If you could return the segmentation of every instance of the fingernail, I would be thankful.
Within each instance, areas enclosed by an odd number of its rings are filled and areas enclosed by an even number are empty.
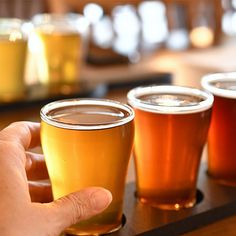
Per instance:
[[[92,207],[96,210],[99,211],[103,210],[108,207],[108,206],[111,202],[112,201],[112,197],[111,193],[107,190],[103,189],[99,189],[99,190],[94,191],[91,196]]]

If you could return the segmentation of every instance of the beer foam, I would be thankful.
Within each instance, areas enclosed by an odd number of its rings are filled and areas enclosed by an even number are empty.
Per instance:
[[[134,114],[133,110],[129,106],[116,102],[108,100],[102,99],[98,99],[94,100],[90,99],[68,99],[54,102],[48,104],[41,109],[41,116],[42,120],[52,125],[62,128],[81,130],[93,130],[110,128],[122,125],[130,121],[134,118]]]
[[[236,72],[232,72],[228,73],[220,73],[210,74],[203,77],[201,81],[201,84],[204,89],[217,96],[230,98],[235,99],[236,99]]]
[[[131,90],[128,94],[128,101],[133,107],[151,112],[167,114],[190,113],[198,112],[209,109],[212,105],[213,101],[213,97],[212,95],[200,90],[192,88],[176,86],[173,86],[155,86],[141,87]]]
[[[47,34],[71,34],[87,35],[88,31],[89,23],[88,21],[83,15],[75,13],[60,14],[54,13],[49,14],[47,13],[40,13],[42,14],[37,14],[33,17],[32,22],[36,31],[38,31]]]
[[[5,33],[0,32],[0,40],[9,41],[15,42],[16,41],[24,40],[23,34],[21,32],[17,31],[11,31],[7,32],[3,32]]]
[[[145,102],[149,104],[158,105],[158,106],[177,107],[194,106],[198,104],[199,102],[204,101],[200,98],[195,96],[182,95],[176,94],[150,94],[152,95],[147,95],[141,96],[138,98]]]
[[[64,35],[71,34],[79,34],[79,32],[75,29],[72,27],[67,26],[63,25],[56,25],[50,24],[46,24],[44,25],[38,26],[37,25],[36,30],[39,32],[47,34],[53,34],[51,33],[56,34]]]

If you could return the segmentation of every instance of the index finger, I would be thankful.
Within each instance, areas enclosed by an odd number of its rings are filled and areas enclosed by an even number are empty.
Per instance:
[[[6,141],[17,142],[24,147],[25,150],[36,147],[40,145],[40,123],[34,122],[21,121],[19,122],[15,122],[11,124],[0,132],[0,140]]]

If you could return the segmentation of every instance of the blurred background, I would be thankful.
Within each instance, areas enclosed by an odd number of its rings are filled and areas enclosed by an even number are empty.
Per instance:
[[[132,81],[149,79],[152,83],[153,74],[158,74],[162,78],[163,73],[171,74],[172,83],[199,87],[199,80],[204,73],[230,71],[236,70],[235,50],[236,22],[236,0],[151,0],[147,1],[137,0],[96,0],[92,1],[82,0],[0,0],[0,17],[16,17],[21,19],[30,20],[39,13],[78,13],[84,16],[89,24],[89,34],[86,40],[86,49],[84,54],[80,78],[80,82],[85,81],[93,87],[107,83],[111,88],[113,84],[120,84]],[[37,84],[39,82],[38,75],[35,70],[34,54],[38,46],[29,40],[28,48],[29,52],[25,79],[27,85]],[[62,93],[70,93],[65,89]]]
[[[184,50],[192,47],[201,48],[205,48],[220,42],[223,34],[230,36],[236,35],[235,22],[235,16],[236,0],[153,0],[149,1],[133,0],[116,0],[112,1],[104,0],[97,0],[93,1],[83,0],[41,0],[0,0],[0,17],[16,17],[24,19],[30,19],[36,14],[46,12],[60,13],[73,12],[82,14],[91,22],[91,42],[104,49],[112,48],[116,52],[122,55],[128,56],[131,61],[137,62],[139,53],[151,51],[162,48],[167,48],[173,50]]]

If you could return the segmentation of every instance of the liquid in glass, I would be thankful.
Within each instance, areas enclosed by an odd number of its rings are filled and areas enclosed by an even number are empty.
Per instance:
[[[220,74],[210,75],[203,78],[202,83],[203,87],[214,94],[214,101],[212,115],[212,119],[209,132],[208,141],[208,174],[218,182],[227,185],[236,186],[236,146],[235,148],[236,133],[236,74],[232,73]]]
[[[71,101],[70,105],[54,109],[48,112],[46,116],[53,120],[53,124],[44,119],[42,121],[41,131],[42,145],[52,185],[53,195],[55,200],[69,193],[91,186],[99,186],[110,190],[113,196],[113,200],[111,204],[103,213],[88,220],[81,222],[66,229],[64,232],[77,235],[99,235],[117,230],[121,227],[123,199],[126,175],[132,147],[134,134],[133,115],[132,111],[125,106],[116,106],[116,103],[106,102],[102,106],[100,102],[94,104],[90,99],[87,104],[75,104]]]
[[[194,206],[196,199],[196,186],[200,161],[202,153],[206,140],[210,122],[211,112],[210,105],[200,108],[199,104],[203,103],[207,99],[202,95],[191,94],[191,90],[173,87],[168,93],[168,87],[163,88],[166,91],[162,92],[162,88],[158,89],[158,91],[142,95],[137,94],[135,95],[140,104],[136,103],[130,96],[129,101],[134,108],[135,112],[135,139],[134,150],[136,173],[137,197],[143,202],[162,209],[177,210]]]

